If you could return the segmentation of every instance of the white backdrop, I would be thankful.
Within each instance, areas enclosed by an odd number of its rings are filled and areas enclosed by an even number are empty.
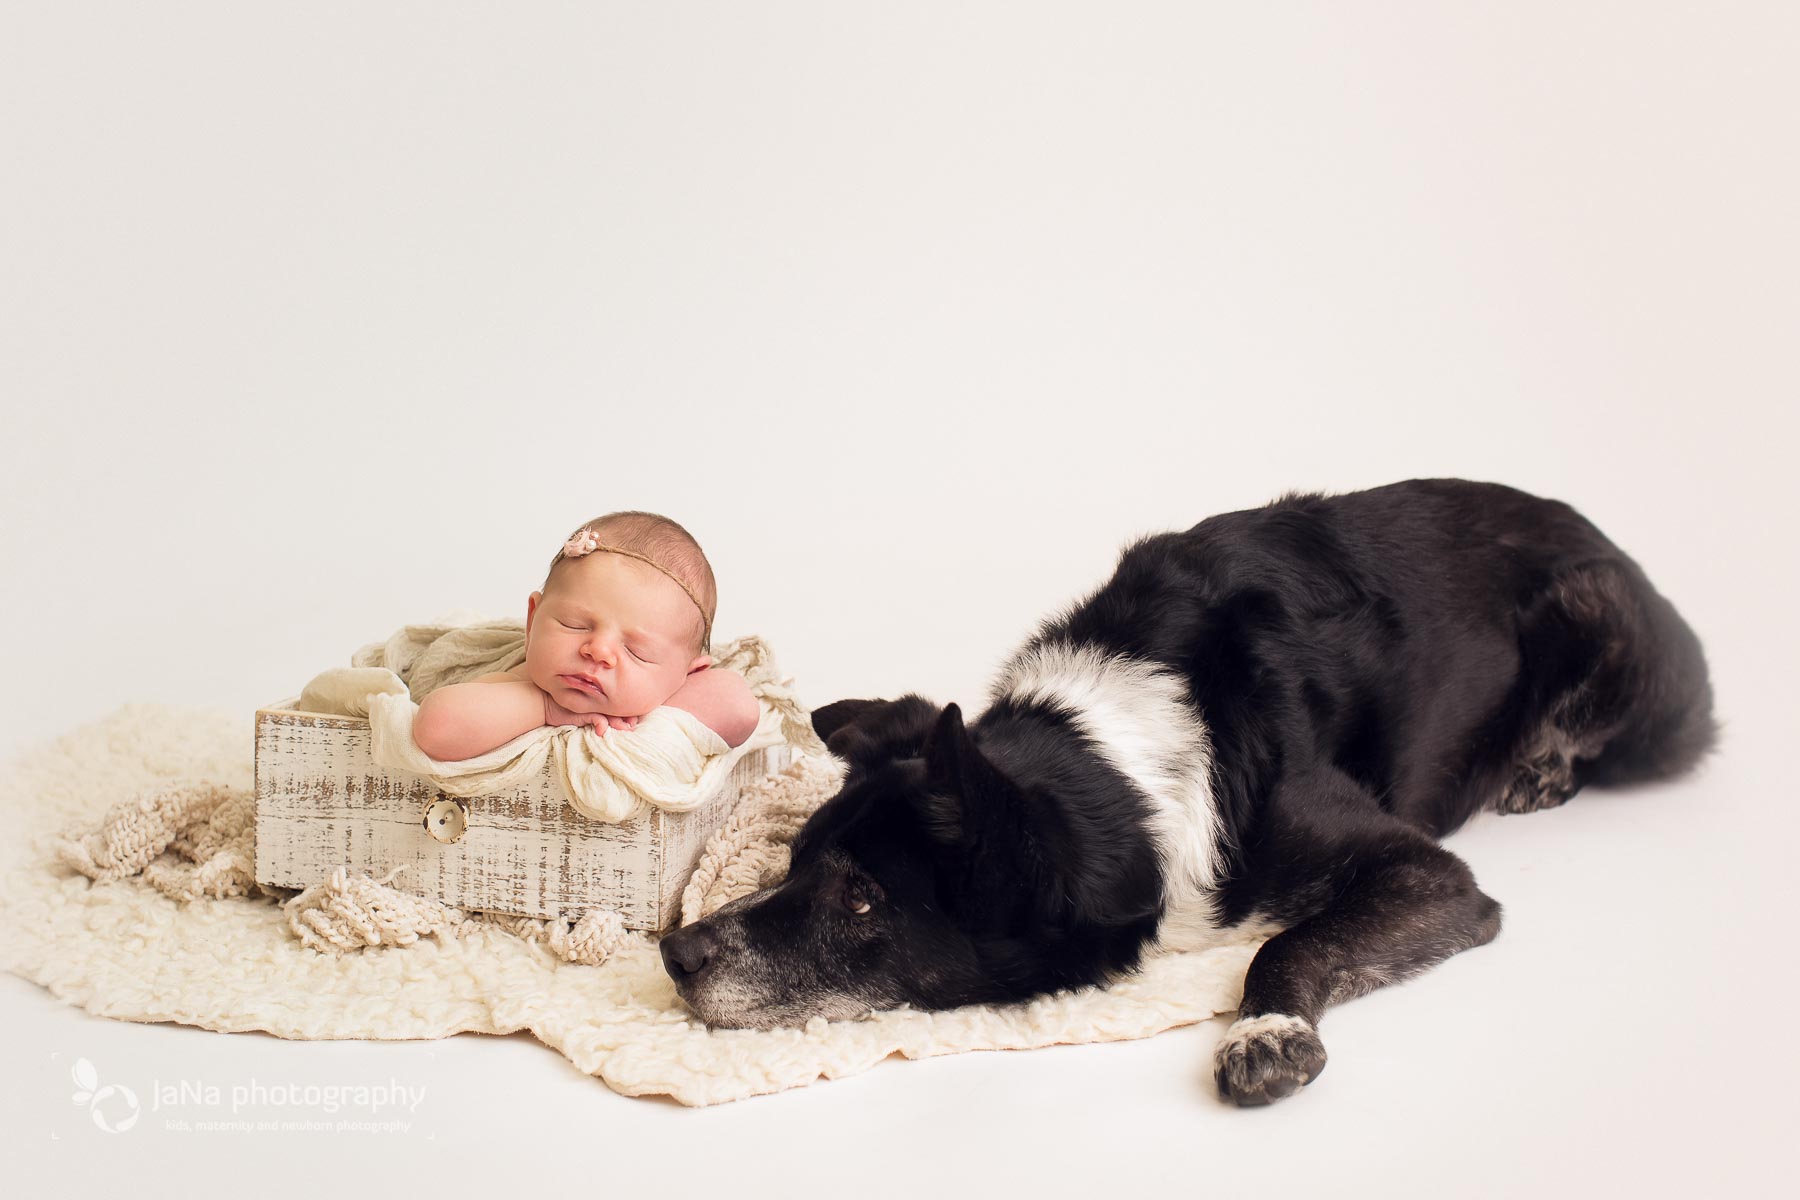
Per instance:
[[[82,1153],[42,1054],[103,1046],[126,1075],[205,1060],[222,1079],[262,1070],[422,1071],[447,1057],[432,1141],[633,1129],[599,1174],[558,1153],[562,1171],[669,1187],[687,1136],[755,1158],[784,1130],[795,1140],[781,1172],[730,1186],[870,1190],[937,1170],[1040,1183],[1262,1180],[1269,1153],[1318,1184],[1498,1191],[1626,1180],[1647,1193],[1766,1164],[1759,1131],[1794,1056],[1778,1016],[1794,897],[1779,850],[1796,826],[1775,753],[1794,734],[1795,444],[1800,19],[1792,5],[690,4],[100,4],[62,1],[0,11],[0,492],[11,693],[0,738],[15,748],[141,700],[221,705],[248,714],[397,626],[461,606],[516,616],[570,527],[614,507],[666,511],[699,536],[720,577],[719,635],[765,634],[809,702],[913,690],[978,708],[989,672],[1038,619],[1101,581],[1124,539],[1303,489],[1350,489],[1423,474],[1498,480],[1572,501],[1639,559],[1707,640],[1729,733],[1725,752],[1698,781],[1507,823],[1480,819],[1455,842],[1510,911],[1501,943],[1327,1018],[1331,1071],[1290,1106],[1255,1116],[1218,1110],[1206,1091],[1214,1024],[1138,1045],[882,1067],[857,1080],[701,1115],[624,1101],[521,1043],[300,1047],[95,1021],[4,980],[24,1170],[52,1172]],[[193,1154],[415,1167],[425,1142],[262,1143],[144,1134],[108,1160],[121,1175]],[[1617,1156],[1658,1130],[1711,1146],[1663,1160]]]

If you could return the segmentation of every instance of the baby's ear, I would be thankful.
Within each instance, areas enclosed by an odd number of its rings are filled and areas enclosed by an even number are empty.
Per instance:
[[[712,665],[712,660],[710,656],[704,654],[695,658],[688,669],[687,673],[691,675]]]

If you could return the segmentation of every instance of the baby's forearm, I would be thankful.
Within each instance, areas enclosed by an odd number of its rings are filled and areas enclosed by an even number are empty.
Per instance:
[[[458,761],[480,755],[546,723],[544,692],[526,679],[500,682],[455,684],[437,689],[424,698],[414,721],[414,739],[421,751],[437,761]]]

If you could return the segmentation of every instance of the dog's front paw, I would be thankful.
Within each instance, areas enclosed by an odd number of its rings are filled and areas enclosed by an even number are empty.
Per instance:
[[[1326,1062],[1326,1053],[1314,1025],[1300,1017],[1282,1014],[1268,1014],[1236,1020],[1229,1028],[1214,1053],[1215,1079],[1220,1097],[1242,1106],[1265,1105],[1289,1095],[1318,1076]]]

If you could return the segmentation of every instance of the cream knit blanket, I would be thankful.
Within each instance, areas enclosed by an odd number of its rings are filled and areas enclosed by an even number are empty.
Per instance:
[[[682,1008],[651,939],[628,934],[599,966],[580,965],[581,944],[608,931],[470,922],[431,941],[431,950],[400,946],[340,954],[319,954],[294,939],[284,909],[269,898],[230,894],[221,877],[94,880],[57,862],[58,847],[88,833],[121,801],[189,781],[209,781],[229,795],[246,795],[252,786],[252,732],[245,714],[132,704],[0,767],[0,807],[9,835],[0,841],[0,966],[95,1014],[130,1021],[173,1021],[222,1031],[263,1030],[291,1039],[401,1039],[528,1031],[621,1094],[668,1094],[688,1105],[713,1104],[862,1072],[892,1054],[915,1058],[958,1052],[1139,1038],[1234,1009],[1256,941],[1148,959],[1140,973],[1109,988],[1062,993],[1017,1006],[974,1006],[935,1014],[902,1009],[776,1031],[708,1030]],[[685,921],[781,876],[794,828],[835,789],[835,773],[806,759],[750,788],[730,823],[711,841],[682,905]],[[201,854],[237,820],[221,802],[194,842]],[[1170,1067],[1209,1089],[1210,1067],[1198,1057]]]
[[[297,706],[303,710],[369,718],[373,758],[383,766],[431,778],[445,793],[471,797],[510,790],[540,776],[547,758],[578,812],[592,819],[618,823],[630,818],[642,803],[679,813],[710,802],[744,755],[786,741],[800,751],[823,752],[809,720],[763,639],[749,636],[727,643],[713,655],[715,666],[743,674],[760,703],[761,719],[750,739],[734,749],[690,713],[665,706],[650,712],[633,731],[599,730],[587,726],[539,727],[472,759],[448,762],[432,759],[419,749],[411,733],[421,699],[437,688],[519,665],[525,659],[524,623],[514,620],[460,620],[455,614],[444,622],[404,626],[383,642],[366,645],[352,657],[352,667],[324,671],[307,685]]]

